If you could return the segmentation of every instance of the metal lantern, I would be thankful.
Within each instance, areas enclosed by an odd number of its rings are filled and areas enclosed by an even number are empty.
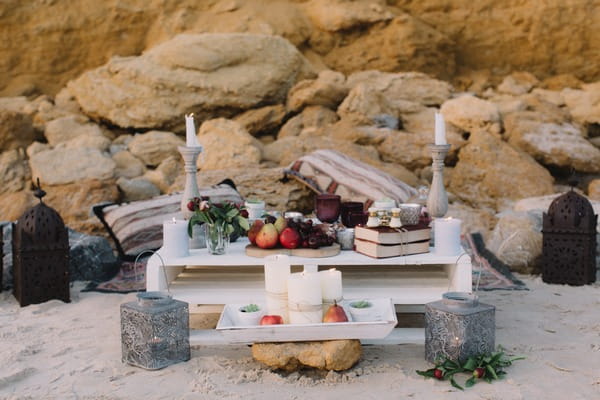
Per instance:
[[[478,302],[478,296],[468,293],[450,292],[444,294],[442,300],[425,304],[425,356],[426,360],[433,363],[439,360],[446,358],[463,363],[470,357],[491,353],[495,350],[495,306]]]
[[[556,198],[551,204],[547,212],[543,216],[542,278],[543,282],[574,285],[582,285],[596,282],[596,231],[598,216],[594,214],[592,206],[588,200],[571,189],[566,193]]]
[[[69,283],[69,251],[68,232],[60,215],[53,209],[44,204],[42,199],[46,193],[39,187],[39,180],[35,195],[41,202],[25,212],[12,227],[13,275],[14,284],[13,293],[21,306],[40,303],[53,299],[58,299],[66,302],[70,302]]]
[[[190,359],[189,331],[189,316],[188,303],[172,299],[171,296],[157,292],[138,293],[136,301],[121,304],[121,325],[122,361],[140,367],[151,370],[160,369],[176,363]]]

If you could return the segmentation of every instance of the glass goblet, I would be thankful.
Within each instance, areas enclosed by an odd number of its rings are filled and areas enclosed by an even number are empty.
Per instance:
[[[317,217],[320,221],[328,223],[332,223],[336,222],[340,215],[341,199],[340,195],[326,194],[318,194],[315,199],[315,208]]]

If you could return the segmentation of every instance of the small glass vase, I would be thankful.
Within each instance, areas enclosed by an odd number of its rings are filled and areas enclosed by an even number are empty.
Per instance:
[[[221,224],[206,224],[206,246],[209,254],[220,255],[225,254],[229,243],[229,235],[227,235],[225,227]]]

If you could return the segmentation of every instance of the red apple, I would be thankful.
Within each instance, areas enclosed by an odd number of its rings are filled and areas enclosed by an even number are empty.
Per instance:
[[[296,229],[290,227],[286,227],[286,228],[282,230],[279,236],[279,241],[283,247],[290,249],[296,248],[300,246],[302,239],[300,235]]]
[[[272,325],[283,324],[283,318],[279,315],[264,315],[261,319],[259,324],[262,325]]]
[[[444,372],[440,369],[436,368],[434,371],[434,375],[436,379],[442,380],[444,375]]]
[[[247,235],[249,240],[252,244],[256,244],[256,237],[261,229],[265,223],[261,220],[255,220],[252,225],[248,231]]]
[[[256,245],[261,248],[266,249],[275,247],[278,243],[279,236],[274,224],[268,223],[264,224],[258,233],[255,240]]]

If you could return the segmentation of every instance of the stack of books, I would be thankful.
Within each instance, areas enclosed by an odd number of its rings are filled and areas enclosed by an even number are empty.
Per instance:
[[[359,226],[355,227],[355,242],[354,240],[355,251],[368,256],[376,258],[381,258],[401,256],[429,252],[429,245],[431,233],[431,229],[424,221],[416,225],[404,226],[400,228],[380,227],[371,228]]]

